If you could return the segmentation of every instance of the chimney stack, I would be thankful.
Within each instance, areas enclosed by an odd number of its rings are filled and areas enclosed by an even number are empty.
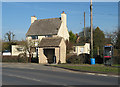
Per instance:
[[[31,25],[36,19],[37,21],[37,17],[33,16],[31,16]]]
[[[66,22],[67,18],[65,13],[64,10],[61,14],[61,19],[65,27],[66,25],[67,27],[67,20]]]

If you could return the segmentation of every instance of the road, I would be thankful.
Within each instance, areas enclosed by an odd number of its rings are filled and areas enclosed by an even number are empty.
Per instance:
[[[61,69],[54,67],[46,66],[39,64],[33,64],[17,63],[19,64],[15,63],[3,63],[2,68],[2,84],[5,85],[65,85],[63,86],[70,85],[117,85],[118,83],[118,78],[116,77],[107,76],[103,76],[91,75],[83,73],[70,71],[69,70]]]

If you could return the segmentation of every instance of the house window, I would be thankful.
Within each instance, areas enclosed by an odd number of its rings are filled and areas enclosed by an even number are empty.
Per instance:
[[[76,48],[74,46],[73,48],[74,52],[76,52]]]
[[[23,48],[15,48],[19,51],[23,51]]]
[[[80,50],[81,54],[82,53],[84,52],[84,48],[82,47]]]
[[[38,36],[34,36],[36,35],[32,36],[31,35],[32,39],[38,39]]]
[[[47,35],[44,37],[52,37],[52,35]]]

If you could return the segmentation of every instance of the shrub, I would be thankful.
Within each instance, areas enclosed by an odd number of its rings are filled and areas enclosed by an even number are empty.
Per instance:
[[[28,62],[28,58],[27,58],[25,53],[22,53],[18,55],[18,62],[20,62],[24,63]]]
[[[31,62],[34,63],[38,63],[38,58],[34,57],[36,58],[31,58]]]
[[[113,64],[120,64],[120,57],[118,56],[114,56],[113,59]]]
[[[90,59],[88,54],[80,54],[79,56],[75,55],[67,56],[67,61],[66,59],[67,63],[78,64],[83,64],[91,62],[89,61]]]
[[[99,55],[98,54],[95,58],[95,62],[99,64],[103,64],[103,57],[102,57]]]
[[[18,62],[18,56],[2,56],[2,62]]]

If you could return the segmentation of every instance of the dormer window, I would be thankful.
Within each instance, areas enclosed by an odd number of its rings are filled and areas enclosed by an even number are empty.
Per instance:
[[[32,39],[38,39],[38,36],[33,35],[32,37],[31,35]]]

